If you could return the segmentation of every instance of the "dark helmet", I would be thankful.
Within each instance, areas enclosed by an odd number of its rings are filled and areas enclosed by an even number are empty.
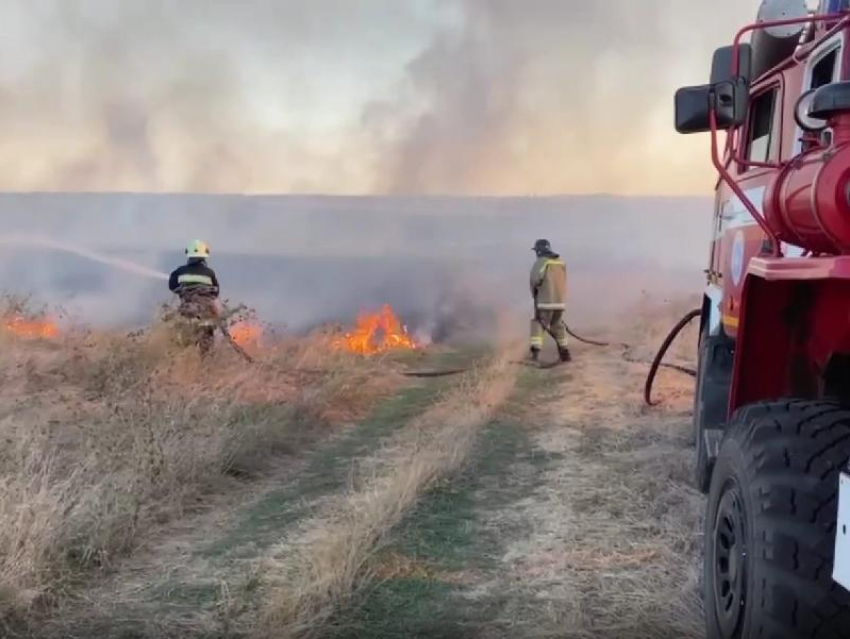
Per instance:
[[[551,244],[548,240],[544,239],[540,239],[535,242],[533,250],[539,255],[550,253],[552,252]]]

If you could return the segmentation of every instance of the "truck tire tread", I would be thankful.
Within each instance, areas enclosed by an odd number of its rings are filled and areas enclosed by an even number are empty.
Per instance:
[[[850,594],[832,580],[835,522],[838,497],[838,474],[847,464],[850,453],[850,411],[830,402],[808,402],[792,400],[757,404],[743,408],[735,415],[721,450],[721,458],[727,448],[738,448],[744,461],[753,523],[751,551],[755,574],[752,606],[756,609],[748,636],[775,639],[835,639],[850,637]]]

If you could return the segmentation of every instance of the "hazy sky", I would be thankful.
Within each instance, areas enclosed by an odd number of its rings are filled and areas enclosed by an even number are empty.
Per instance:
[[[756,18],[757,0],[137,0],[1,0],[0,5],[0,190],[60,190],[453,194],[652,193],[709,193],[713,185],[706,136],[682,137],[673,132],[672,95],[679,85],[705,83],[713,49],[729,43],[737,27]]]

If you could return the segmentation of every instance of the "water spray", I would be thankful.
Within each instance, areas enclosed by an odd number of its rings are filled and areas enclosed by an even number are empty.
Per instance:
[[[86,259],[114,267],[146,278],[165,281],[169,278],[168,274],[128,260],[103,255],[78,246],[40,236],[31,236],[14,235],[10,236],[0,237],[0,245],[9,245],[21,247],[40,247],[73,254]]]

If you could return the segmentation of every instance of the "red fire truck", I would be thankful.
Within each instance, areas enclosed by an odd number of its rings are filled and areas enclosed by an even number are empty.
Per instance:
[[[704,599],[709,639],[850,638],[850,304],[850,0],[823,0],[815,9],[802,0],[764,0],[755,23],[742,27],[729,45],[715,51],[709,84],[679,89],[675,99],[677,132],[685,133],[711,133],[711,158],[718,175],[707,281],[702,310],[694,421],[696,483],[708,498],[704,529]]]

